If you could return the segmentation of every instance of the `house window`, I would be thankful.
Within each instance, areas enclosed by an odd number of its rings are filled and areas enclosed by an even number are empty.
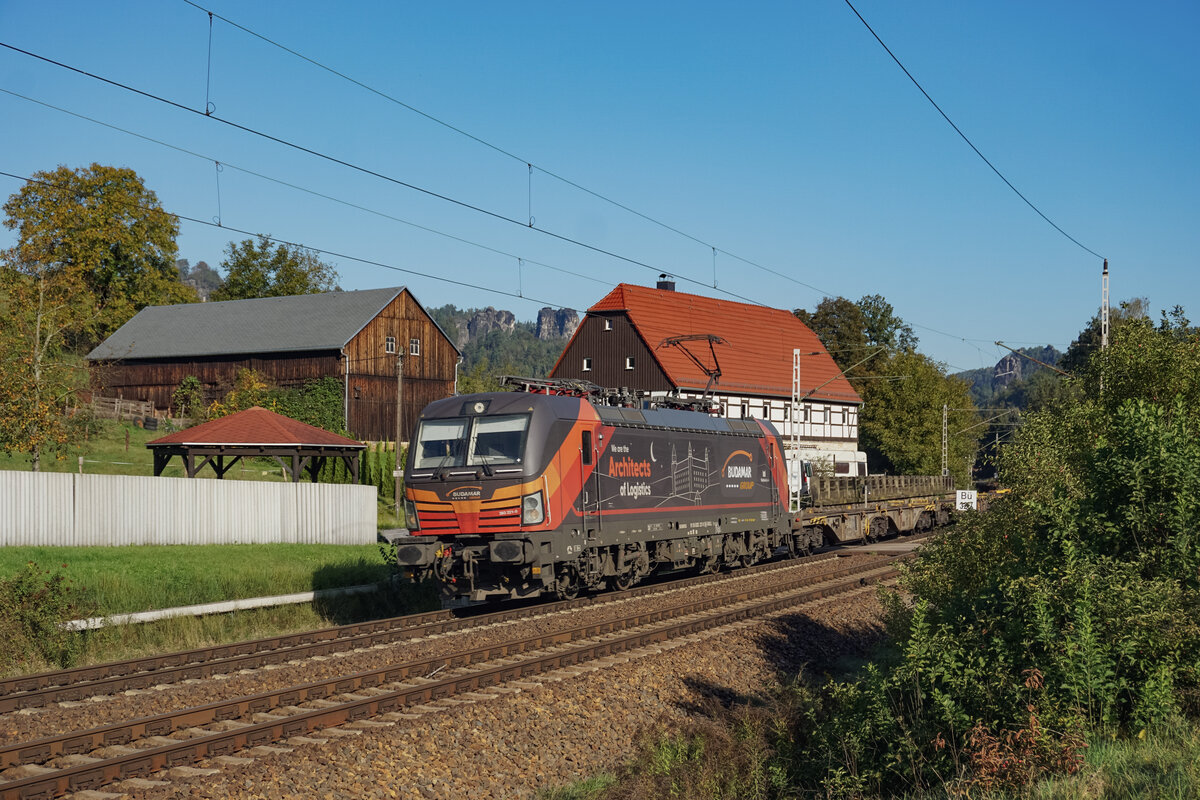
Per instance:
[[[633,356],[627,356],[625,360],[625,370],[633,370],[635,367],[635,360]]]
[[[612,320],[607,318],[604,321],[604,331],[608,331],[612,330]]]
[[[584,357],[583,360],[582,371],[592,371],[592,357]]]
[[[390,354],[396,352],[396,338],[392,336],[385,337],[385,352]]]
[[[419,338],[411,338],[409,345],[409,356],[421,356],[421,342]]]

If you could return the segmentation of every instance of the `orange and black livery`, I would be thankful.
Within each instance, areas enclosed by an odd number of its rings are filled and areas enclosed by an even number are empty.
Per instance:
[[[478,600],[548,594],[565,597],[607,586],[625,588],[656,571],[682,569],[705,571],[762,560],[782,549],[798,552],[804,544],[792,538],[782,443],[771,423],[751,419],[734,420],[673,406],[667,398],[650,401],[573,382],[568,384],[528,381],[524,391],[461,395],[434,402],[424,409],[413,436],[405,476],[405,502],[409,534],[394,539],[399,564],[413,579],[436,578],[447,594]]]

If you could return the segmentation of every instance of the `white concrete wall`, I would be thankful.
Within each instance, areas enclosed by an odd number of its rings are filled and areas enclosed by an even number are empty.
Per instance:
[[[356,485],[273,482],[0,471],[0,545],[77,546],[156,544],[208,544],[285,542],[343,544],[373,543],[376,539],[376,487]]]

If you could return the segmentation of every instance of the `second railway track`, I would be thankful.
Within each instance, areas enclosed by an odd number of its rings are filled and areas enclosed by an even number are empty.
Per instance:
[[[53,797],[279,741],[349,722],[420,706],[456,694],[476,691],[736,622],[892,576],[896,559],[873,559],[873,563],[805,574],[777,586],[737,589],[730,585],[721,595],[676,604],[627,617],[400,664],[148,717],[6,746],[0,752],[0,798]]]

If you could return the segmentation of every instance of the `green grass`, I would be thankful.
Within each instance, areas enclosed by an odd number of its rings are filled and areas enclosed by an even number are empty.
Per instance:
[[[85,440],[69,448],[60,458],[45,455],[40,466],[44,472],[78,472],[80,468],[78,458],[83,457],[83,472],[87,474],[108,474],[142,476],[154,476],[153,455],[145,444],[174,430],[164,426],[156,431],[148,431],[132,423],[97,419],[92,432]],[[277,462],[267,459],[255,459],[248,462],[241,462],[226,474],[226,479],[284,481],[284,472]],[[6,455],[0,452],[0,469],[26,471],[30,469],[29,457],[24,454]],[[182,461],[175,457],[162,473],[166,477],[186,477]],[[209,478],[215,475],[210,472],[204,472]]]
[[[61,570],[83,594],[85,607],[98,616],[253,597],[284,594],[384,581],[390,572],[376,545],[246,544],[242,545],[92,547],[0,547],[0,575],[13,575],[27,562],[34,562],[44,569]]]
[[[706,725],[707,735],[701,748],[686,734],[650,733],[644,738],[639,756],[615,773],[604,773],[565,787],[543,789],[541,800],[647,800],[668,795],[679,800],[713,800],[732,797],[790,798],[808,796],[785,785],[771,786],[769,781],[753,780],[766,774],[760,740],[729,735],[728,720]],[[1193,800],[1200,797],[1200,722],[1182,720],[1152,732],[1139,734],[1139,738],[1093,740],[1085,752],[1085,763],[1077,774],[1042,780],[1015,794],[960,786],[956,792],[945,787],[903,796],[903,800],[1036,800]]]

